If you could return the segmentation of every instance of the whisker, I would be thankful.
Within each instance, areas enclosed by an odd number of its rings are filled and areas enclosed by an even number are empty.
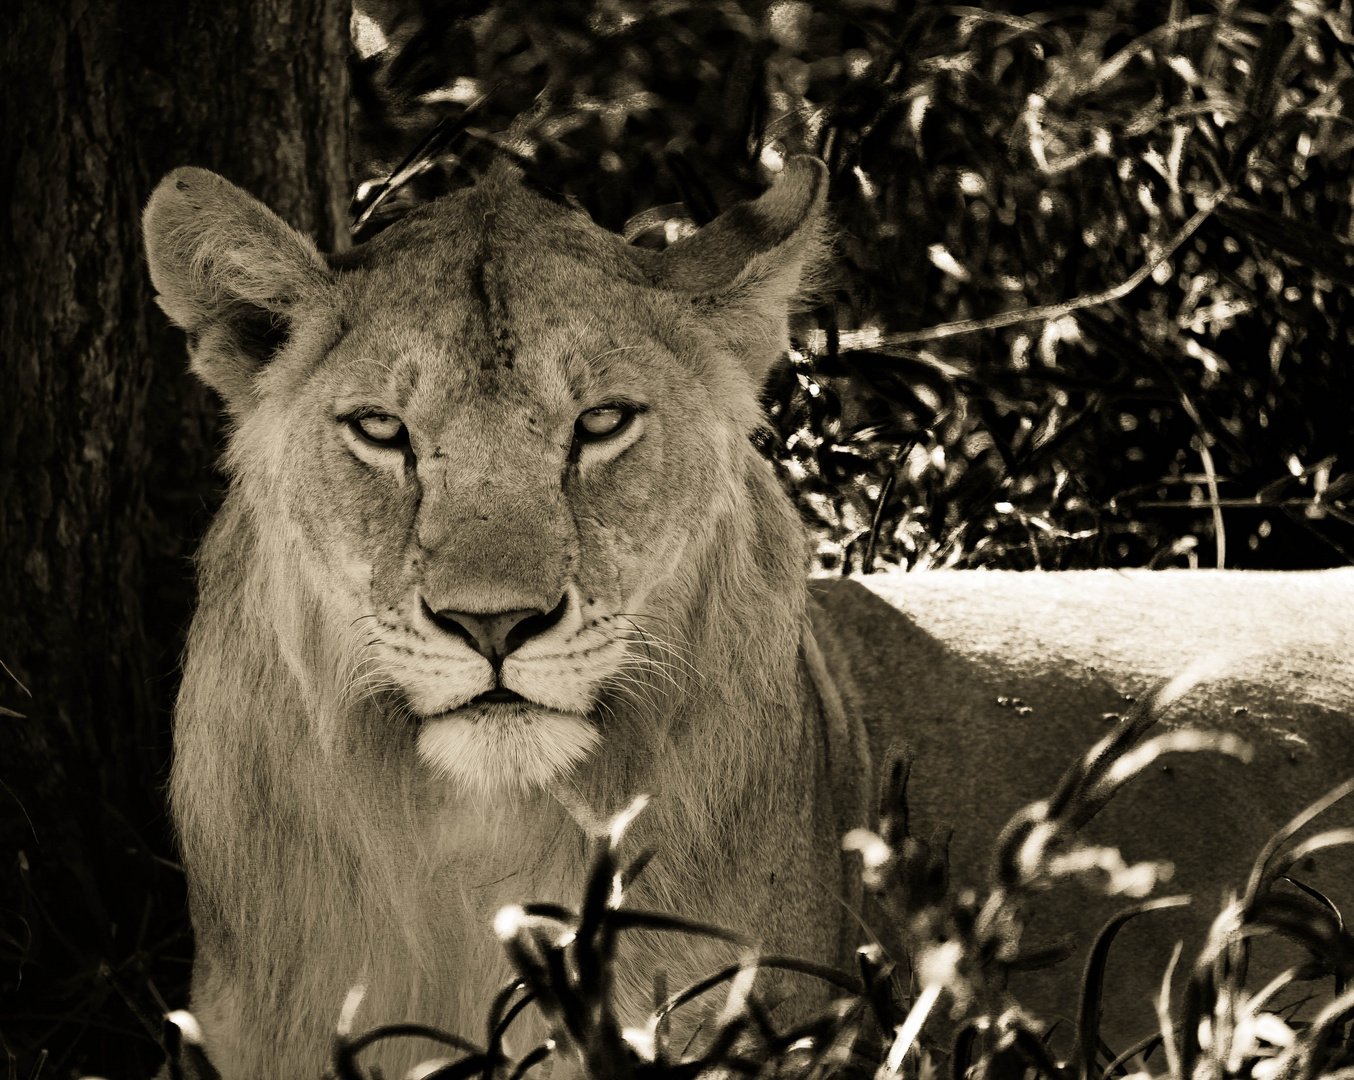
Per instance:
[[[634,613],[618,612],[613,617],[626,619],[633,622],[640,619],[646,619],[660,624],[666,628],[671,628],[671,621],[663,616],[652,613]],[[675,648],[680,648],[685,652],[690,653],[690,647],[686,644],[679,646],[674,641],[668,641]]]
[[[635,694],[642,697],[647,704],[656,710],[660,708],[667,699],[667,695],[663,694],[662,688],[652,682],[622,671],[617,673],[618,680],[630,689]]]
[[[672,677],[663,677],[663,686],[659,686],[657,680],[640,678],[636,675],[627,673],[627,677],[637,685],[645,685],[657,692],[662,692],[663,688],[668,688],[674,692],[681,693],[681,688]],[[634,669],[647,673],[648,669]]]
[[[665,629],[671,629],[671,622],[666,617],[651,613],[629,613],[621,612],[615,613],[614,618],[621,618],[629,620],[634,624],[636,620],[647,619],[652,623],[656,623]],[[678,650],[690,655],[692,651],[688,643],[679,644],[672,639],[664,639],[673,649]],[[635,629],[641,629],[637,624]]]
[[[415,722],[419,719],[418,714],[414,711],[412,705],[405,699],[401,698],[396,700],[391,710],[391,716],[396,719],[409,723]]]
[[[680,692],[683,688],[673,673],[677,669],[672,665],[649,656],[642,656],[631,653],[624,658],[620,666],[622,670],[627,668],[652,673],[663,678],[671,685],[673,689]]]
[[[688,657],[690,650],[684,650],[668,640],[660,638],[638,625],[634,625],[632,631],[640,636],[645,644],[660,650],[670,659],[683,665],[690,675],[700,681],[703,677],[700,672]]]
[[[377,671],[355,672],[349,677],[347,691],[354,691],[360,688],[365,690],[381,686],[394,686],[395,684],[388,674],[382,671]]]
[[[672,679],[674,671],[681,671],[682,674],[686,674],[686,670],[661,657],[639,652],[627,652],[626,657],[621,662],[629,665],[642,667],[656,671],[660,671]]]
[[[657,695],[656,688],[651,684],[637,679],[623,672],[619,671],[608,677],[607,684],[619,692],[629,694],[638,700],[644,705],[656,711],[661,710],[662,702]]]
[[[666,658],[663,663],[672,663],[674,667],[680,665],[693,676],[699,677],[699,672],[690,660],[662,639],[655,637],[647,632],[642,630],[638,631],[640,638],[647,648],[657,651]]]
[[[363,658],[353,665],[339,698],[341,705],[349,706],[366,699],[375,697],[378,692],[384,689],[396,689],[397,686],[390,674],[381,669],[379,657],[369,656]]]

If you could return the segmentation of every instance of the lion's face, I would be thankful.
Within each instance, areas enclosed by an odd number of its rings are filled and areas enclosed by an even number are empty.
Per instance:
[[[714,525],[744,497],[735,466],[757,417],[756,391],[766,360],[784,341],[783,315],[770,333],[736,291],[745,263],[719,272],[698,249],[690,271],[627,247],[576,212],[557,206],[503,178],[414,214],[336,266],[304,265],[259,305],[286,319],[287,344],[247,375],[247,396],[230,394],[245,335],[206,332],[194,361],[201,371],[209,348],[237,363],[216,381],[238,417],[227,463],[256,513],[305,553],[333,625],[352,629],[355,683],[393,693],[419,723],[418,754],[432,767],[476,789],[543,783],[588,754],[598,743],[608,694],[621,693],[664,642],[664,595],[712,542]],[[798,199],[797,226],[818,199],[816,170]],[[158,275],[167,311],[201,336],[201,318],[184,318]],[[216,264],[263,259],[237,242]],[[729,319],[744,321],[743,349],[729,347]],[[774,273],[763,266],[749,296]]]
[[[745,407],[752,386],[714,385],[709,366],[691,362],[655,332],[675,322],[667,296],[638,297],[603,269],[534,246],[505,243],[490,256],[458,248],[418,252],[420,273],[410,275],[407,248],[398,261],[350,271],[337,296],[340,322],[350,328],[289,394],[279,394],[268,410],[286,436],[283,500],[349,601],[340,614],[359,628],[365,643],[363,675],[395,687],[424,726],[418,746],[428,760],[460,777],[543,779],[590,750],[598,736],[590,715],[607,683],[621,676],[651,614],[646,607],[718,500],[723,469],[677,466],[729,456],[744,433],[734,403]],[[515,305],[503,278],[524,274],[543,284],[530,305]]]

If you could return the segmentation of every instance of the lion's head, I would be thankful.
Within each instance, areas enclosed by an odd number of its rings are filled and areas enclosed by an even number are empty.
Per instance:
[[[183,169],[161,184],[147,211],[147,251],[162,306],[191,335],[194,369],[221,394],[235,423],[226,460],[236,490],[276,558],[304,567],[328,625],[347,634],[352,687],[387,687],[419,722],[418,753],[431,768],[474,788],[544,783],[590,754],[602,740],[596,710],[630,678],[633,663],[682,662],[653,651],[710,586],[695,570],[711,556],[719,528],[748,501],[749,435],[759,422],[758,388],[769,364],[786,346],[785,309],[815,242],[825,177],[819,163],[797,158],[769,194],[659,254],[628,246],[574,210],[532,193],[502,169],[465,194],[427,206],[348,256],[327,260],[260,205],[216,175]],[[299,680],[323,679],[303,655],[287,656]]]
[[[657,796],[638,829],[662,854],[642,884],[650,903],[751,930],[775,947],[789,948],[806,924],[836,926],[837,822],[818,772],[820,731],[797,655],[804,627],[806,543],[795,511],[749,439],[760,422],[759,383],[787,343],[787,306],[820,246],[825,170],[817,161],[791,158],[772,189],[659,252],[633,247],[499,167],[471,189],[416,211],[355,251],[328,258],[251,197],[208,171],[181,168],[160,183],[145,214],[147,256],[162,308],[188,333],[193,369],[220,394],[230,419],[227,498],[199,554],[201,598],[190,636],[176,720],[172,802],[186,860],[198,946],[193,999],[213,1054],[242,1068],[287,1075],[322,1056],[344,992],[360,978],[369,988],[362,1022],[420,1018],[458,1028],[477,1021],[503,969],[488,927],[499,903],[576,897],[586,841],[562,810],[615,811],[641,792]],[[698,944],[654,943],[622,984],[637,1003],[650,997],[649,971],[699,975],[711,970]],[[433,955],[458,974],[429,970]]]

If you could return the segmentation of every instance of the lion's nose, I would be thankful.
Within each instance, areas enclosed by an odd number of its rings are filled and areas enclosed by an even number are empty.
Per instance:
[[[506,656],[534,637],[556,625],[564,615],[568,602],[567,594],[550,612],[544,612],[538,609],[523,609],[485,613],[471,613],[448,610],[433,611],[424,603],[425,614],[444,631],[459,637],[488,660],[497,674]]]

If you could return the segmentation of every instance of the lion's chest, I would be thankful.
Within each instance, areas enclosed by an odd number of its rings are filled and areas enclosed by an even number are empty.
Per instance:
[[[576,907],[586,868],[586,853],[578,826],[539,808],[520,806],[493,812],[466,812],[464,807],[444,805],[428,814],[425,833],[408,878],[401,926],[382,925],[380,915],[369,929],[372,951],[367,961],[374,973],[355,1028],[361,1030],[382,1024],[414,1020],[482,1044],[486,1036],[484,1026],[494,997],[516,976],[494,929],[495,918],[504,907],[543,901]],[[412,1065],[445,1052],[424,1041],[395,1040],[369,1060],[382,1064],[385,1075],[401,1075]],[[528,1009],[514,1024],[504,1048],[518,1057],[540,1043],[547,1033],[537,1010]],[[402,954],[411,959],[406,965],[389,965],[384,955]],[[406,944],[420,942],[412,956]]]

